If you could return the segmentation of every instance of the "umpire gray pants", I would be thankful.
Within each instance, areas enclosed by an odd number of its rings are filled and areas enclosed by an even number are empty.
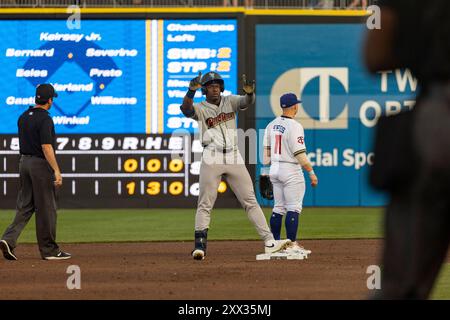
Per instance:
[[[205,149],[203,153],[199,181],[200,188],[199,192],[198,205],[195,220],[195,230],[198,231],[208,229],[210,224],[210,214],[217,197],[217,190],[223,174],[234,193],[245,210],[249,219],[255,227],[260,237],[265,241],[273,240],[273,236],[269,228],[263,212],[256,199],[253,183],[242,158],[238,151],[231,152],[226,154],[218,151]]]
[[[30,156],[21,156],[19,164],[20,180],[16,208],[16,215],[12,223],[6,230],[2,238],[7,242],[12,249],[16,248],[18,238],[33,214],[36,213],[36,232],[39,249],[42,257],[51,256],[59,252],[59,248],[55,241],[56,237],[56,223],[57,219],[56,212],[56,199],[54,183],[54,175],[53,171],[46,160],[38,157]]]

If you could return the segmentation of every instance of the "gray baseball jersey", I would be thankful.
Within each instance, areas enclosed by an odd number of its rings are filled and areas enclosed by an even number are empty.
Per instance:
[[[217,197],[217,189],[222,178],[224,176],[240,202],[261,238],[265,241],[273,240],[273,236],[262,211],[256,200],[252,181],[244,162],[238,151],[237,140],[237,134],[236,111],[245,110],[249,104],[254,103],[254,97],[231,95],[222,97],[219,106],[211,104],[205,101],[194,105],[195,114],[191,117],[199,122],[200,139],[206,150],[212,149],[212,152],[203,152],[199,181],[199,196],[195,222],[195,230],[199,231],[208,229],[210,224],[210,214]],[[223,149],[234,151],[224,154]],[[229,162],[226,158],[231,158]]]
[[[237,133],[236,112],[246,109],[248,105],[254,102],[254,94],[252,99],[248,100],[247,96],[230,95],[228,96],[222,96],[219,106],[209,103],[205,100],[194,105],[195,114],[192,118],[198,121],[200,138],[203,146],[214,147],[218,149],[233,149],[237,150]]]

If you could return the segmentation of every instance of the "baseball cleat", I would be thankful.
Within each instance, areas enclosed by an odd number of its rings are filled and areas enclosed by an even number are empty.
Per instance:
[[[199,249],[195,249],[192,253],[193,258],[196,260],[203,260],[205,256],[205,252],[203,250]]]
[[[4,258],[8,260],[18,260],[16,256],[14,255],[13,251],[5,240],[0,240],[0,249],[3,253]]]
[[[56,254],[57,255],[52,256],[48,256],[43,258],[45,260],[64,260],[69,259],[71,258],[71,254],[61,251]]]
[[[284,250],[291,244],[291,240],[287,239],[283,240],[270,240],[265,243],[265,253],[273,253],[278,252],[282,250]]]
[[[286,252],[296,254],[302,254],[308,256],[306,255],[311,254],[312,251],[310,250],[305,249],[305,248],[296,242],[293,242],[286,250]]]

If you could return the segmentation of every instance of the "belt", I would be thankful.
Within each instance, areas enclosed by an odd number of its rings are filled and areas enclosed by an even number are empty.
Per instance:
[[[298,162],[284,161],[273,161],[274,163],[278,163],[276,162],[281,163],[287,163],[294,164],[298,165],[299,163]]]
[[[224,153],[227,153],[234,152],[235,150],[234,148],[230,148],[226,149],[227,148],[212,147],[204,146],[204,150],[209,149],[207,150],[212,150],[226,154]]]
[[[22,154],[19,156],[24,157],[30,158],[32,157],[42,159],[46,159],[41,157],[42,156],[34,155],[30,155]]]

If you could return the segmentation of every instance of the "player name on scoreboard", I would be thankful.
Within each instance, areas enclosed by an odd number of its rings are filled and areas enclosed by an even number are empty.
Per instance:
[[[203,149],[200,142],[191,135],[176,136],[172,135],[69,135],[58,137],[56,147],[57,158],[63,174],[63,187],[58,191],[59,203],[64,207],[194,207],[199,193],[198,179],[200,168],[200,156]],[[17,136],[0,136],[0,199],[4,198],[0,207],[10,206],[17,194],[18,184],[19,141]],[[223,198],[235,199],[233,195],[227,191],[227,185],[223,181],[218,189],[220,193],[224,193]],[[224,199],[220,199],[218,205],[220,204]]]

